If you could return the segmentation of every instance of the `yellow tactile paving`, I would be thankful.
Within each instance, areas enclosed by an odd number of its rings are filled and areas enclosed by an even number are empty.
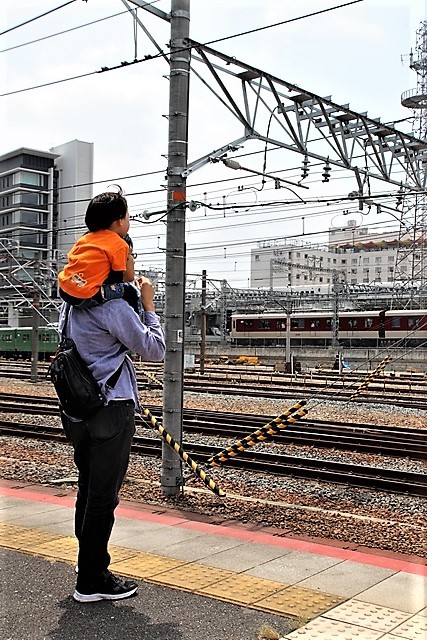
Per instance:
[[[257,602],[257,608],[270,612],[280,613],[284,615],[289,615],[301,618],[310,619],[326,611],[332,607],[343,602],[344,598],[340,598],[329,594],[291,586],[279,592],[273,594]]]
[[[175,587],[187,591],[194,591],[199,590],[209,585],[228,578],[232,576],[232,572],[224,570],[191,563],[154,576],[150,580],[150,582]]]
[[[16,533],[16,532],[20,530],[24,531],[28,531],[28,528],[22,527],[18,527],[18,526],[7,523],[0,523],[0,539],[7,535]]]
[[[60,538],[58,534],[51,533],[35,529],[34,529],[11,525],[0,525],[0,546],[6,547],[23,551],[31,551],[34,546]]]
[[[119,562],[124,561],[134,556],[139,552],[135,550],[130,548],[115,546],[117,545],[109,545],[108,549],[111,559],[111,563]]]
[[[29,550],[32,553],[39,555],[46,556],[60,560],[67,561],[76,562],[78,550],[77,541],[74,537],[64,537],[35,546]]]
[[[112,558],[111,568],[119,573],[149,582],[197,593],[204,596],[248,606],[260,610],[309,620],[343,602],[344,598],[340,598],[316,591],[294,587],[278,582],[207,566],[112,545],[109,550]],[[0,543],[9,548],[72,563],[76,562],[78,549],[77,540],[73,537],[54,534],[37,529],[27,528],[4,523],[0,525]]]
[[[19,535],[19,533],[24,533],[30,531],[34,531],[34,529],[17,525],[6,523],[0,523],[0,537],[14,535]]]
[[[218,599],[240,604],[253,605],[258,601],[284,588],[288,585],[248,575],[238,574],[233,574],[231,577],[203,588],[197,590],[198,594],[214,597]]]
[[[159,556],[143,552],[134,552],[133,556],[127,559],[120,561],[111,563],[112,570],[134,578],[146,579],[157,574],[169,571],[185,564],[185,562],[166,557]],[[133,551],[129,549],[128,551]]]

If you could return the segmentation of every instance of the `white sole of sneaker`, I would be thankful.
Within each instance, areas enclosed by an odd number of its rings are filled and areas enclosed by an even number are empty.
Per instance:
[[[135,594],[138,589],[138,585],[135,588],[122,594],[105,594],[101,593],[87,594],[81,594],[76,590],[73,594],[73,598],[78,602],[86,603],[87,602],[93,602],[105,600],[118,600],[127,598]]]

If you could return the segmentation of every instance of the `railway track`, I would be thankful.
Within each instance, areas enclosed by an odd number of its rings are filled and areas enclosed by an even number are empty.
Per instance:
[[[365,380],[367,373],[354,371],[340,375],[337,371],[332,370],[323,372],[312,371],[308,373],[290,374],[275,371],[271,366],[263,365],[255,367],[231,365],[215,365],[208,367],[202,379],[212,380],[223,383],[237,379],[241,381],[247,380],[273,386],[291,385],[308,386],[314,389],[328,387],[333,385],[339,388],[346,388],[355,386]],[[417,373],[407,373],[399,372],[398,377],[390,373],[377,375],[370,385],[372,389],[398,392],[409,389],[416,394],[425,394],[427,387],[427,374]],[[0,377],[12,377],[22,376],[26,377],[30,375],[30,363],[21,361],[17,362],[4,360],[1,363]],[[163,375],[163,364],[143,363],[134,362],[136,370],[144,379],[145,371],[157,378],[160,383]],[[45,362],[40,362],[38,369],[40,377],[46,375],[49,364]],[[184,372],[187,380],[197,379],[201,374]]]
[[[349,401],[356,389],[343,391],[332,388],[326,389],[313,389],[309,387],[294,385],[280,389],[273,389],[269,386],[264,387],[254,382],[246,384],[241,383],[231,384],[229,380],[226,384],[207,384],[203,381],[198,382],[190,380],[184,384],[184,391],[215,394],[236,395],[251,397],[260,397],[272,399],[294,399],[296,395],[306,397],[326,398],[330,400],[341,401]],[[416,396],[396,396],[395,392],[390,392],[388,396],[383,392],[378,393],[368,390],[352,398],[351,402],[360,403],[383,404],[399,407],[427,410],[427,402],[424,395]]]
[[[344,401],[371,403],[379,403],[399,407],[427,410],[427,384],[420,382],[410,385],[410,389],[394,386],[394,382],[384,381],[381,385],[374,382],[369,384],[369,388],[355,395],[363,379],[329,378],[320,381],[316,379],[312,380],[306,377],[297,378],[293,377],[285,378],[280,375],[271,373],[270,375],[241,373],[232,372],[225,374],[210,373],[203,376],[196,374],[189,374],[184,377],[184,391],[190,392],[235,395],[243,395],[249,397],[260,397],[274,399],[293,399],[295,396],[325,398],[329,400]],[[22,380],[31,380],[30,367],[2,367],[0,377],[15,378]],[[137,367],[138,383],[141,389],[155,385],[155,381],[149,379],[141,369]],[[38,373],[42,379],[47,373],[47,365]],[[156,385],[161,386],[160,379]]]
[[[359,424],[319,420],[311,420],[308,416],[296,426],[289,425],[273,438],[276,443],[281,445],[294,444],[319,448],[331,448],[370,454],[376,454],[418,460],[427,460],[427,441],[423,430],[397,426],[381,426],[369,424]],[[192,409],[185,409],[183,415],[183,433],[199,433],[204,436],[221,437],[233,439],[245,437],[271,421],[273,417],[265,415],[242,414]],[[56,398],[27,396],[23,395],[0,393],[0,411],[44,415],[58,415],[58,404]],[[144,405],[152,414],[161,417],[162,406]],[[136,422],[152,428],[149,422],[143,417]]]
[[[399,493],[414,496],[425,496],[427,489],[427,477],[423,474],[358,465],[338,463],[324,460],[306,459],[293,456],[246,451],[242,455],[228,462],[226,466],[253,472],[267,473],[341,484],[353,487],[362,487],[382,491]],[[5,435],[66,442],[62,429],[57,427],[23,424],[16,422],[0,421],[1,433]],[[132,447],[132,452],[141,456],[161,457],[162,440],[135,436]],[[189,455],[201,463],[206,463],[211,456],[221,451],[221,447],[183,442],[183,446]]]

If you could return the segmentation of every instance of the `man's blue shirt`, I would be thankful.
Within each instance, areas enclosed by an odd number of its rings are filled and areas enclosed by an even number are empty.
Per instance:
[[[70,307],[64,335],[73,339],[79,352],[103,390],[107,403],[113,400],[133,400],[136,408],[140,411],[135,370],[132,362],[126,352],[130,351],[141,356],[145,361],[161,362],[165,354],[164,334],[157,314],[153,312],[144,312],[144,323],[128,303],[122,299],[115,299],[85,310]],[[62,334],[66,313],[65,302],[60,311],[58,330]],[[110,387],[107,382],[122,364],[122,370],[114,387]]]

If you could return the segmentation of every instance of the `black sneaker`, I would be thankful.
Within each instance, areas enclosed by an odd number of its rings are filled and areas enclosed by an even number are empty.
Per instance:
[[[78,584],[73,595],[74,599],[79,602],[93,602],[103,600],[117,600],[129,597],[136,593],[139,584],[131,580],[126,580],[109,572],[105,579],[93,585],[84,586]]]

